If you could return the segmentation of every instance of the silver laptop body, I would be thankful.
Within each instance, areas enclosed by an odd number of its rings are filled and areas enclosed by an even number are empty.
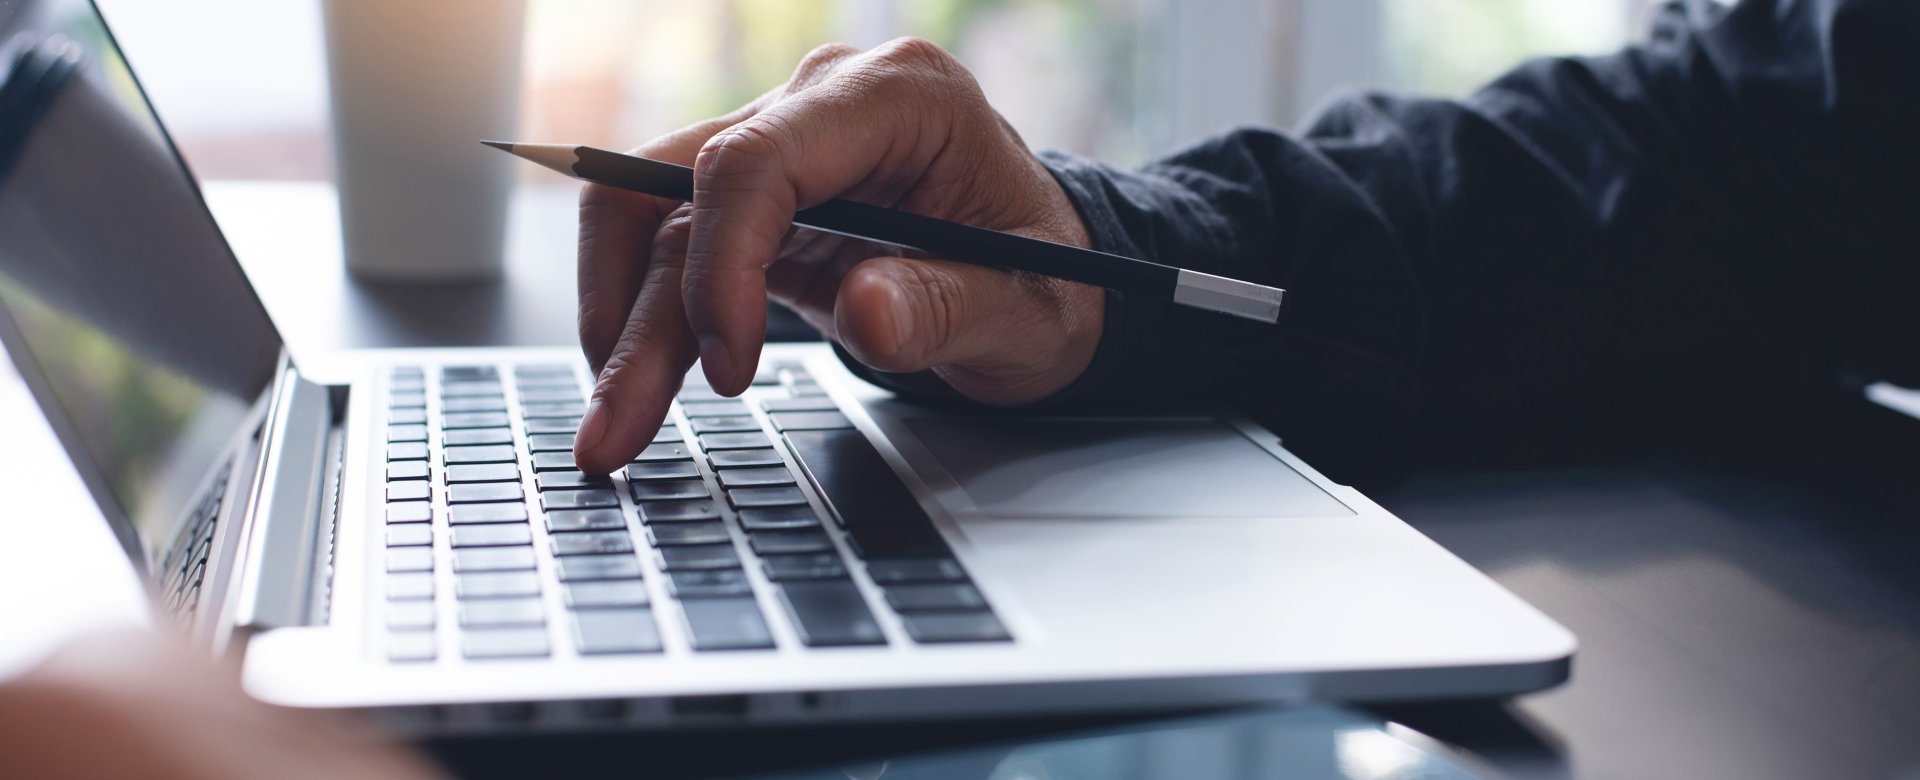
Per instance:
[[[904,403],[850,375],[825,344],[769,346],[754,387],[738,399],[720,398],[690,379],[658,441],[623,473],[600,479],[571,469],[569,440],[591,378],[575,349],[378,350],[289,357],[92,8],[76,0],[43,0],[0,12],[7,61],[37,69],[30,122],[0,154],[0,334],[162,609],[216,652],[242,656],[247,691],[287,706],[369,711],[426,730],[863,720],[1174,707],[1297,700],[1500,695],[1543,689],[1567,678],[1572,635],[1351,488],[1330,482],[1249,421],[1217,410],[1153,417],[1017,417],[935,410]]]

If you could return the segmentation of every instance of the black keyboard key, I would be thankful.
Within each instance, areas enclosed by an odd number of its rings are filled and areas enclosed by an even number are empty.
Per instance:
[[[850,580],[787,581],[778,586],[781,602],[786,609],[804,644],[811,647],[885,644],[884,634],[868,608],[858,587]]]
[[[386,529],[386,543],[388,547],[427,546],[432,545],[432,526],[424,523],[394,525]]]
[[[418,501],[429,501],[431,497],[431,482],[417,480],[393,482],[387,484],[385,493],[387,502]]]
[[[700,599],[681,602],[682,613],[693,648],[699,651],[756,649],[768,649],[774,646],[771,634],[755,602],[750,598],[733,598],[729,599]]]
[[[849,577],[849,572],[837,554],[827,553],[794,555],[770,555],[761,557],[763,571],[770,581],[833,579]]]
[[[720,598],[751,596],[751,586],[744,572],[739,569],[719,569],[672,572],[668,576],[669,592],[678,599]]]
[[[673,480],[669,481],[630,482],[630,493],[636,502],[673,500],[681,500],[705,498],[710,495],[705,483],[699,480]]]
[[[559,418],[546,418],[528,419],[525,423],[526,430],[529,435],[548,434],[572,434],[577,431],[580,421],[579,417],[561,417]]]
[[[443,444],[449,446],[497,445],[511,444],[513,439],[511,430],[507,428],[474,428],[470,429],[456,429],[444,431]]]
[[[390,443],[387,448],[387,460],[392,461],[426,460],[428,456],[428,446],[423,442]]]
[[[577,489],[584,488],[608,488],[611,483],[608,477],[601,475],[591,475],[576,470],[572,471],[551,471],[538,474],[536,478],[540,491]]]
[[[492,483],[460,483],[449,486],[447,492],[447,500],[449,504],[498,502],[517,502],[523,500],[524,494],[521,485],[516,482],[496,482]]]
[[[666,523],[700,521],[720,518],[719,510],[712,501],[706,500],[686,501],[647,502],[639,504],[639,511],[642,521],[648,523]]]
[[[546,657],[550,653],[547,634],[544,628],[501,628],[465,630],[461,634],[463,656],[469,659],[536,657]]]
[[[571,402],[552,402],[528,403],[523,405],[523,417],[530,419],[549,418],[570,418],[577,419],[584,414],[584,403],[577,401]]]
[[[459,575],[456,580],[456,593],[460,599],[472,599],[539,596],[541,579],[537,572],[527,571],[504,571],[471,573]]]
[[[944,582],[961,582],[967,580],[966,573],[956,561],[949,559],[929,558],[925,559],[873,559],[866,562],[867,573],[872,580],[884,586],[903,583]]]
[[[386,471],[387,479],[391,481],[428,479],[430,472],[428,464],[423,461],[403,461],[388,464]]]
[[[426,422],[427,418],[425,410],[420,408],[408,408],[404,409],[394,409],[389,412],[388,421],[392,424],[422,424]]]
[[[446,481],[451,484],[455,483],[519,481],[519,469],[514,463],[496,463],[494,464],[470,464],[449,466],[446,470]]]
[[[753,532],[749,534],[750,546],[757,555],[768,555],[831,552],[835,549],[831,541],[822,530],[814,529],[803,530],[774,530]]]
[[[742,527],[749,531],[786,530],[810,528],[819,526],[819,518],[811,506],[792,506],[743,509],[739,511],[739,517]]]
[[[709,545],[659,548],[655,553],[660,569],[667,572],[693,570],[738,568],[742,564],[732,545]]]
[[[925,643],[994,642],[1010,641],[1010,636],[1001,622],[993,613],[983,612],[933,612],[902,615],[902,620],[908,633],[915,642]]]
[[[573,510],[551,510],[546,513],[548,531],[556,533],[607,530],[622,530],[626,528],[626,521],[617,508],[596,508]]]
[[[701,386],[691,386],[683,389],[676,398],[683,404],[730,400],[707,387]]]
[[[444,448],[444,462],[450,465],[459,464],[512,463],[517,459],[514,447],[503,445],[487,445],[483,446],[457,446]]]
[[[729,417],[749,416],[750,412],[744,402],[729,399],[723,400],[688,403],[683,401],[681,405],[683,411],[688,418]]]
[[[535,452],[532,458],[533,468],[536,472],[570,470],[574,470],[578,468],[571,451]]]
[[[782,487],[738,488],[726,491],[730,501],[736,508],[768,507],[806,504],[806,498],[799,488],[792,486]]]
[[[847,528],[847,538],[851,551],[860,558],[892,557],[941,557],[951,554],[943,538],[930,526],[922,527],[907,527],[863,526]]]
[[[827,411],[823,412],[786,412],[769,415],[776,429],[784,432],[791,431],[849,429],[853,427],[850,421],[838,411]]]
[[[696,434],[723,433],[753,431],[760,431],[759,421],[750,416],[724,416],[720,417],[694,418],[690,422],[690,430]]]
[[[443,381],[440,392],[443,398],[486,396],[499,396],[502,392],[502,385],[496,380]]]
[[[772,445],[765,433],[753,432],[704,434],[698,437],[702,448],[711,450],[766,448]]]
[[[555,559],[558,579],[563,582],[599,580],[639,579],[643,576],[637,559],[629,554],[572,556]]]
[[[684,442],[684,435],[677,427],[670,424],[661,428],[657,431],[652,439],[652,443],[679,443]]]
[[[628,480],[634,482],[673,479],[699,479],[700,473],[695,463],[691,461],[661,461],[631,464],[624,470]]]
[[[786,412],[823,412],[838,411],[837,405],[829,398],[821,396],[802,397],[765,400],[762,404],[762,408],[769,413]]]
[[[563,590],[568,607],[574,609],[596,609],[600,608],[645,606],[649,604],[650,595],[644,582],[637,580],[580,581],[566,585]]]
[[[520,523],[513,524],[476,524],[455,526],[450,531],[450,545],[456,548],[528,545],[532,543],[531,529],[528,525]]]
[[[434,576],[429,572],[416,572],[389,575],[387,579],[387,597],[392,600],[431,599],[434,594]]]
[[[631,538],[625,530],[605,530],[601,531],[554,534],[551,538],[551,548],[554,556],[625,553],[633,552],[634,548]]]
[[[502,412],[474,412],[445,414],[443,418],[442,427],[449,430],[455,429],[492,428],[504,427],[510,425],[508,416]]]
[[[481,503],[453,505],[449,507],[449,522],[456,525],[469,524],[514,523],[525,523],[528,519],[527,508],[521,503]]]
[[[419,424],[408,424],[404,425],[389,425],[387,433],[387,442],[424,442],[427,438],[427,426]]]
[[[690,460],[692,456],[691,450],[683,444],[671,443],[651,444],[634,458],[634,462],[645,462],[675,460]]]
[[[717,475],[722,486],[728,488],[790,485],[795,484],[794,475],[784,466],[725,469],[718,471]]]
[[[534,386],[523,385],[519,388],[520,401],[525,404],[546,403],[581,403],[582,395],[576,384],[570,382],[565,384]]]
[[[825,431],[794,431],[785,435],[791,450],[818,487],[823,498],[844,527],[910,527],[931,529],[931,521],[892,469],[861,433],[855,430],[829,430]]]
[[[454,365],[450,366],[442,366],[440,370],[443,381],[469,381],[489,379],[497,379],[498,373],[496,367],[489,365]]]
[[[453,550],[454,572],[459,572],[530,570],[535,567],[535,554],[531,547],[479,547]]]
[[[661,640],[650,610],[644,608],[630,609],[601,609],[578,612],[574,616],[574,635],[578,651],[581,655],[652,653],[661,651]]]
[[[388,619],[387,624],[389,629],[396,630],[431,629],[435,622],[436,615],[433,602],[427,601],[398,601],[389,603],[387,614]]]
[[[540,626],[545,624],[544,606],[539,598],[501,598],[463,601],[459,604],[459,622],[462,627]]]
[[[422,523],[431,522],[432,505],[424,502],[406,502],[387,506],[386,519],[389,524],[410,523]]]
[[[389,408],[394,409],[417,409],[425,407],[426,398],[423,392],[413,391],[393,392],[389,397]]]
[[[784,466],[784,462],[773,448],[759,449],[725,450],[712,452],[709,456],[711,464],[717,469],[744,467]]]
[[[460,397],[443,399],[442,408],[445,413],[505,412],[506,408],[505,398],[497,395],[492,396]]]
[[[618,498],[610,488],[557,491],[544,493],[540,497],[542,507],[549,511],[597,508],[617,508],[619,504]]]
[[[570,379],[575,375],[573,365],[565,363],[528,363],[515,366],[514,373],[517,379],[545,377],[566,377]]]
[[[535,453],[544,452],[572,452],[575,437],[573,433],[556,433],[554,434],[545,434],[529,435],[528,440],[530,451]]]
[[[885,597],[890,607],[900,613],[986,610],[988,605],[982,594],[973,585],[964,583],[931,583],[927,584],[908,584],[888,586],[884,589]]]
[[[732,541],[724,524],[714,519],[714,521],[659,523],[648,526],[648,534],[651,544],[656,547],[666,547],[690,545],[725,544]]]

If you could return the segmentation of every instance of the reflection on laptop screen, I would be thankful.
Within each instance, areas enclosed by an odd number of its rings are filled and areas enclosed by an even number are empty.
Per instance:
[[[84,0],[26,0],[0,4],[0,310],[0,332],[123,542],[135,548],[135,531],[150,533],[178,516],[194,483],[216,466],[213,460],[272,379],[281,343],[92,5]]]

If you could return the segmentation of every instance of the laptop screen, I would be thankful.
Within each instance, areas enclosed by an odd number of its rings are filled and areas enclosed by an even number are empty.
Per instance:
[[[0,3],[0,333],[116,532],[139,562],[140,541],[177,519],[216,460],[273,377],[282,344],[94,7],[86,0],[16,0]]]

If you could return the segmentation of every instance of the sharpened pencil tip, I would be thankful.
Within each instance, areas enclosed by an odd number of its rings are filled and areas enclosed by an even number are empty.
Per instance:
[[[480,140],[483,145],[511,153],[514,151],[512,143],[508,142],[485,140]]]

